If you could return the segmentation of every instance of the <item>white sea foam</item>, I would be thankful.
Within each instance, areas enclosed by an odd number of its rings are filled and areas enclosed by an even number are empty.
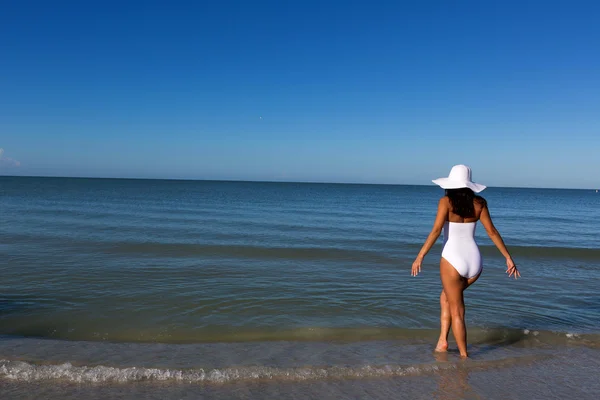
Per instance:
[[[82,383],[162,381],[208,383],[224,383],[243,380],[288,380],[297,381],[336,378],[352,378],[394,376],[417,375],[430,373],[443,369],[456,368],[454,364],[437,364],[413,366],[403,366],[395,365],[347,367],[338,366],[326,367],[279,368],[259,366],[217,369],[192,369],[188,370],[145,368],[138,367],[122,368],[103,366],[75,366],[70,363],[55,365],[37,365],[19,361],[0,360],[0,378],[22,381],[39,381],[58,380]]]
[[[348,366],[310,366],[291,368],[282,368],[262,366],[245,366],[224,368],[172,369],[137,367],[122,368],[106,366],[75,366],[68,362],[61,364],[36,364],[20,361],[0,360],[0,379],[5,379],[23,382],[48,381],[58,381],[82,383],[103,383],[156,382],[219,384],[240,381],[274,380],[287,381],[301,381],[331,379],[358,379],[363,378],[413,376],[433,374],[452,369],[481,370],[527,364],[540,358],[540,356],[525,356],[483,361],[455,362],[440,362],[411,365],[370,365]]]

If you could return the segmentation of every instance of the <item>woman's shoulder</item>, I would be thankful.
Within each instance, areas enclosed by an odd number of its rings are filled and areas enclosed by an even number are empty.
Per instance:
[[[450,199],[447,195],[441,196],[438,202],[440,204],[450,204],[451,200]]]
[[[447,196],[441,196],[438,202],[438,209],[443,209],[447,211],[448,211],[452,208],[452,204],[450,198]]]
[[[477,195],[474,196],[474,201],[479,205],[482,207],[487,207],[487,201],[484,197]]]

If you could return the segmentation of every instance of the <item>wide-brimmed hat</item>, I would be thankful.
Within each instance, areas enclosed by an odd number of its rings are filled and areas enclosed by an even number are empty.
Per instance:
[[[483,191],[487,186],[472,182],[472,175],[470,167],[463,165],[454,165],[451,170],[448,177],[439,178],[431,181],[434,183],[445,189],[471,188],[476,193]]]

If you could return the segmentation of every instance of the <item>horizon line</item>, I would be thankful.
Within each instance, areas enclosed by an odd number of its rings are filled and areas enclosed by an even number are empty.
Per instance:
[[[272,180],[227,179],[187,178],[158,178],[136,177],[104,177],[82,176],[62,176],[40,175],[6,175],[0,174],[0,178],[23,178],[64,179],[87,179],[110,180],[135,180],[178,181],[201,182],[259,183],[286,183],[309,184],[353,185],[393,186],[412,186],[437,187],[433,184],[390,183],[348,182],[316,181],[296,181]],[[590,190],[598,192],[599,188],[575,188],[553,187],[517,186],[489,186],[488,184],[487,188],[524,189],[538,189],[561,190]]]

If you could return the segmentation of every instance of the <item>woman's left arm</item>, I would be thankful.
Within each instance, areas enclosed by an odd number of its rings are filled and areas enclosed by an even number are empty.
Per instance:
[[[414,276],[421,272],[421,268],[423,260],[426,255],[430,250],[441,234],[445,222],[446,222],[450,206],[448,197],[444,197],[439,200],[437,213],[432,230],[431,231],[420,251],[412,266],[411,275]]]

